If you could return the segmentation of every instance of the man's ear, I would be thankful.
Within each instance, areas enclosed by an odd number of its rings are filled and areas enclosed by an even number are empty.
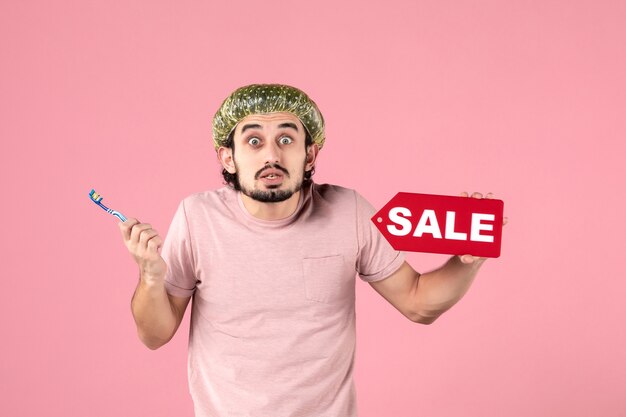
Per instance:
[[[314,167],[318,152],[319,152],[319,148],[317,144],[315,143],[314,143],[308,147],[307,151],[306,162],[305,171],[309,171],[310,170]]]
[[[232,149],[226,147],[220,146],[217,151],[217,156],[224,169],[231,174],[235,174],[236,170],[232,153]]]

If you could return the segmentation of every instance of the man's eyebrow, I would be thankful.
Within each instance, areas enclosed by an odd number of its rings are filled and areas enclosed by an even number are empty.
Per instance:
[[[261,125],[257,124],[247,124],[243,126],[241,131],[242,135],[244,131],[245,132],[246,129],[251,128],[261,128]]]
[[[278,126],[280,128],[292,128],[298,131],[298,127],[295,123],[287,122],[288,123],[283,123]],[[241,133],[243,134],[244,133],[246,129],[253,128],[261,128],[262,126],[258,124],[247,124],[242,127]]]
[[[286,123],[281,124],[277,127],[281,128],[285,128],[290,127],[297,131],[298,131],[298,128],[296,124],[294,123],[288,122]]]

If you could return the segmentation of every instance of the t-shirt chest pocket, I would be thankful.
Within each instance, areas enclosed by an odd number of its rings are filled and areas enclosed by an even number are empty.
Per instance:
[[[303,258],[302,265],[303,280],[305,288],[305,292],[306,298],[317,302],[328,303],[349,299],[354,295],[354,283],[355,271],[345,264],[344,255],[330,255],[328,256]]]

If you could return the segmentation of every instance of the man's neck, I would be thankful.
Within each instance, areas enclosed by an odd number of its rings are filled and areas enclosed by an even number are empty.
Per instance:
[[[275,203],[266,203],[255,200],[242,193],[240,194],[244,205],[247,211],[254,217],[264,220],[279,220],[288,217],[294,213],[298,205],[301,191],[295,193],[288,199],[284,201]]]

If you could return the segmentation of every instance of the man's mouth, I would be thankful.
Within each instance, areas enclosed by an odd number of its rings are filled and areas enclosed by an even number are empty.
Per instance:
[[[281,178],[284,176],[282,173],[278,172],[276,172],[272,170],[271,172],[266,172],[261,175],[260,178],[270,179]]]
[[[283,178],[286,175],[290,175],[284,169],[280,169],[272,167],[271,168],[267,168],[263,170],[258,174],[257,178],[272,180],[277,179]]]
[[[288,174],[284,173],[280,170],[272,167],[273,168],[267,168],[259,173],[258,177],[259,181],[267,187],[274,188],[279,186],[283,183],[285,176],[288,176]]]

